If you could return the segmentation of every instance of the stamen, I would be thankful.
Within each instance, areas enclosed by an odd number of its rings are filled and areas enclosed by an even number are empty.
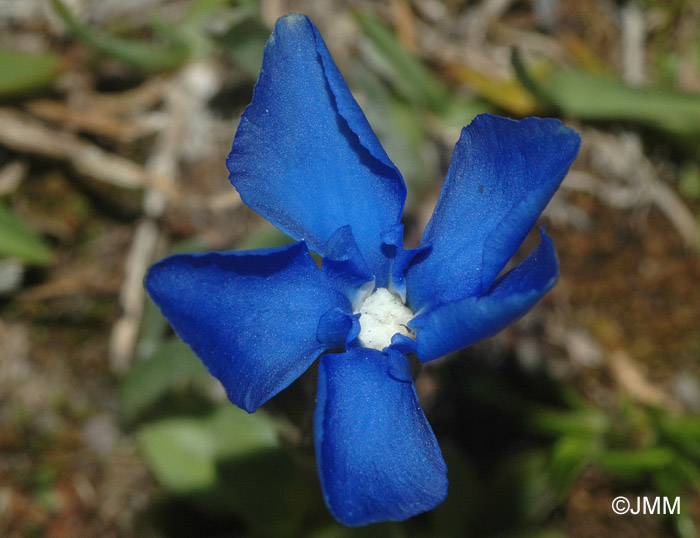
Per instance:
[[[413,312],[403,304],[400,298],[392,293],[386,288],[378,288],[364,300],[359,310],[361,329],[359,339],[365,347],[381,350],[390,345],[392,337],[399,333],[411,338],[416,337],[406,324],[414,317]]]

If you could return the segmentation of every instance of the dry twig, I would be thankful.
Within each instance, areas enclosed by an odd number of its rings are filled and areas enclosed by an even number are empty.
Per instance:
[[[28,103],[26,107],[34,116],[46,121],[60,124],[71,130],[78,130],[105,137],[122,142],[132,142],[149,134],[155,129],[154,122],[148,117],[120,119],[103,111],[99,114],[95,114],[95,108],[77,108],[61,101],[42,99]]]
[[[659,179],[652,163],[644,154],[641,141],[637,135],[630,133],[625,133],[619,136],[608,134],[592,129],[587,129],[582,137],[586,147],[584,152],[594,174],[576,170],[570,172],[563,184],[564,188],[586,192],[597,197],[612,207],[623,209],[630,209],[647,205],[654,205],[662,212],[675,228],[689,248],[698,249],[700,245],[700,230],[694,215],[670,187]]]
[[[27,171],[27,165],[20,161],[14,161],[5,165],[0,168],[0,196],[10,194],[15,191],[26,175]]]
[[[646,23],[642,9],[635,0],[631,0],[620,10],[622,47],[622,75],[624,80],[629,84],[635,86],[641,85],[644,81],[644,67],[646,28]]]
[[[657,387],[651,382],[647,378],[638,365],[625,351],[619,350],[611,353],[608,358],[609,362],[609,366],[614,378],[621,388],[638,401],[644,404],[661,407],[670,410],[680,410],[680,405],[672,397]]]
[[[0,108],[0,144],[16,151],[68,161],[78,172],[116,186],[126,188],[141,188],[149,183],[149,175],[143,167],[123,157],[108,152],[100,148],[64,131],[58,131],[38,121],[30,115],[8,108]]]

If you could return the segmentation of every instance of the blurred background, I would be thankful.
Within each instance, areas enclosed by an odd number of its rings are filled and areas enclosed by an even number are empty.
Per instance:
[[[0,536],[7,537],[391,537],[693,537],[700,526],[700,50],[700,3],[693,0],[393,0],[389,1],[233,0],[1,0],[0,5]],[[437,198],[460,128],[482,111],[515,118],[531,115],[559,117],[582,134],[582,152],[542,219],[558,247],[561,281],[531,313],[501,334],[460,353],[425,365],[415,383],[449,467],[450,495],[438,509],[405,522],[346,529],[334,522],[322,502],[313,454],[311,420],[315,391],[315,368],[252,416],[237,409],[145,297],[141,281],[150,262],[175,251],[260,248],[284,243],[287,239],[244,205],[227,179],[225,160],[242,110],[250,100],[266,40],[276,19],[293,9],[314,19],[362,108],[409,186],[405,243],[416,245]],[[614,514],[610,503],[619,495],[631,500],[680,502],[674,514]],[[536,242],[535,236],[522,247],[524,256]]]

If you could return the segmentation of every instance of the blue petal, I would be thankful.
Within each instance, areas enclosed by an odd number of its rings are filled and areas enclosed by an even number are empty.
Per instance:
[[[515,321],[535,305],[553,286],[558,276],[558,264],[552,240],[541,230],[541,241],[537,248],[520,264],[497,280],[489,291],[482,297],[468,297],[460,301],[451,302],[420,314],[408,324],[417,331],[417,355],[421,361],[426,362],[466,347],[495,334]]]
[[[292,382],[325,350],[344,346],[347,331],[351,329],[352,320],[343,319],[341,311],[351,312],[350,304],[345,297],[326,285],[305,244],[301,242],[278,248],[253,251],[174,255],[153,265],[147,275],[145,283],[150,295],[178,334],[203,361],[211,373],[221,381],[231,401],[249,412],[253,411]]]
[[[252,102],[243,114],[227,163],[232,181],[245,203],[294,239],[304,239],[312,249],[325,256],[324,247],[334,231],[349,224],[360,251],[380,286],[385,286],[388,279],[388,262],[381,253],[380,231],[399,222],[405,200],[406,190],[401,175],[385,153],[338,71],[318,31],[305,15],[292,14],[279,20],[265,50],[263,64]]]
[[[376,350],[364,348],[355,348],[343,354],[330,354],[323,356],[320,363],[317,402],[314,418],[315,442],[318,468],[326,503],[335,517],[345,525],[362,525],[378,521],[403,520],[432,508],[444,500],[447,490],[446,468],[437,442],[420,406],[411,378],[407,357],[391,349],[388,356]]]
[[[579,150],[580,139],[577,133],[557,120],[533,118],[517,121],[481,114],[468,126],[463,129],[461,137],[455,148],[451,164],[432,218],[424,233],[422,244],[431,243],[433,248],[428,254],[417,256],[407,273],[408,303],[414,312],[440,304],[484,294],[513,255],[560,184]]]

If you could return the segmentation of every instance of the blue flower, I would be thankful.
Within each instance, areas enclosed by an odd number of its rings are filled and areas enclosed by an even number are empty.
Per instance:
[[[403,249],[401,217],[407,192],[401,175],[382,148],[333,61],[315,25],[304,15],[292,14],[279,20],[265,48],[263,64],[251,103],[244,112],[227,162],[230,178],[245,203],[298,242],[280,248],[171,256],[151,266],[145,287],[178,334],[189,345],[224,386],[230,400],[250,413],[290,384],[321,354],[314,422],[317,466],[326,503],[336,518],[349,526],[387,520],[402,520],[435,507],[447,496],[446,467],[436,440],[418,401],[406,354],[414,353],[425,363],[497,333],[529,310],[554,284],[559,270],[552,242],[542,229],[540,245],[518,266],[500,275],[563,179],[580,146],[579,135],[556,120],[528,118],[519,122],[483,114],[463,129],[433,215],[416,250]],[[309,254],[309,248],[324,257],[320,270]]]

